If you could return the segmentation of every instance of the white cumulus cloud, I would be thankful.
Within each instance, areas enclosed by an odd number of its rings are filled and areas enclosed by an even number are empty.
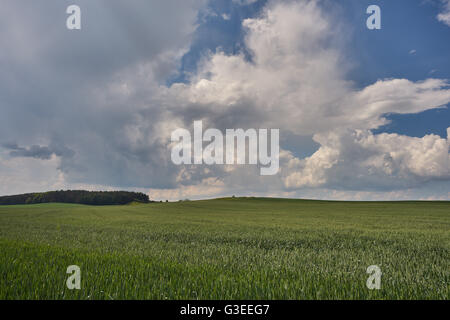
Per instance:
[[[443,11],[437,15],[437,19],[450,27],[450,0],[443,0],[444,4],[443,5]]]

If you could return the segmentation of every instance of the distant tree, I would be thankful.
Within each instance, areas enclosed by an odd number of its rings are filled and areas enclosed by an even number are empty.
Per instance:
[[[32,193],[0,197],[0,205],[32,204],[56,202],[65,203],[72,203],[94,205],[121,205],[136,202],[149,203],[150,202],[148,195],[138,192],[116,191],[96,191],[74,190],[69,190],[65,191],[59,190],[61,191],[53,191],[41,193]]]

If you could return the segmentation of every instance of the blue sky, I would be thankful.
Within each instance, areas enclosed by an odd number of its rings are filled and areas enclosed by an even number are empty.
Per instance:
[[[398,0],[396,1],[345,1],[347,16],[356,29],[353,39],[353,54],[359,66],[349,77],[354,80],[362,87],[383,78],[406,78],[411,80],[418,81],[431,77],[450,79],[450,58],[446,53],[450,52],[450,31],[448,26],[436,20],[440,8],[438,3],[419,1]],[[418,137],[432,133],[445,137],[447,128],[450,123],[450,110],[447,108],[428,111],[415,115],[393,115],[388,118],[393,121],[383,129],[375,132],[382,132],[399,133]],[[364,12],[364,7],[377,2],[382,10],[382,29],[377,31],[368,31],[362,22],[365,17]]]

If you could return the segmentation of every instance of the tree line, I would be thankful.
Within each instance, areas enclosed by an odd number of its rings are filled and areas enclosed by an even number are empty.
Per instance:
[[[31,193],[0,197],[0,205],[36,204],[41,203],[50,203],[54,202],[63,203],[70,203],[92,205],[121,205],[128,204],[132,202],[150,203],[149,196],[143,193],[122,191],[96,191],[74,190],[69,190],[65,191],[61,190],[62,191],[53,191],[41,193]]]

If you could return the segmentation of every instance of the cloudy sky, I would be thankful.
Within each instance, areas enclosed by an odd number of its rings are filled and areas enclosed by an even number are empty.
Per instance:
[[[61,189],[134,190],[148,193],[152,199],[195,199],[239,195],[361,200],[404,199],[450,199],[450,79],[450,0],[265,1],[261,0],[45,0],[2,0],[0,14],[0,195]],[[204,126],[224,130],[228,128],[280,128],[280,172],[273,176],[260,176],[257,166],[240,165],[228,166],[176,166],[171,161],[171,132],[178,128],[192,128],[193,120],[203,120]],[[66,8],[72,4],[80,5],[82,13],[82,30],[68,30]],[[368,30],[366,8],[377,3],[382,9],[382,30]]]

